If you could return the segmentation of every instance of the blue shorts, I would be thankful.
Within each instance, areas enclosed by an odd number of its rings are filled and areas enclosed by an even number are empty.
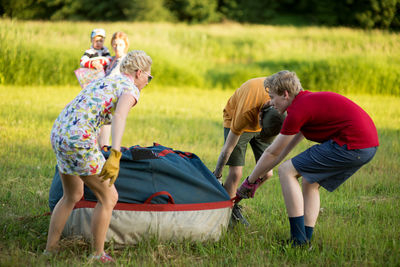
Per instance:
[[[313,146],[291,159],[293,165],[299,174],[301,174],[306,181],[310,183],[318,183],[328,191],[332,192],[351,176],[360,168],[371,160],[374,156],[378,148],[376,147],[361,149],[348,150],[346,145],[340,146],[335,142],[331,140],[318,144]]]

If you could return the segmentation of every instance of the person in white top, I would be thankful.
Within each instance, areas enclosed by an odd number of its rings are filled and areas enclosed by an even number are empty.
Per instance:
[[[123,32],[115,32],[112,37],[111,41],[111,45],[114,51],[115,55],[106,70],[105,76],[113,76],[121,74],[120,69],[120,65],[128,50],[129,46],[129,41],[127,35]],[[109,144],[111,133],[111,124],[101,126],[100,133],[98,139],[98,143],[101,148],[105,146],[109,146]]]

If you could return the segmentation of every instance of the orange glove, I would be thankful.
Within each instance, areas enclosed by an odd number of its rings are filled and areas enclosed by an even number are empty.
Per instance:
[[[109,187],[110,186],[112,186],[117,178],[118,177],[120,161],[122,154],[121,152],[111,148],[111,152],[106,162],[105,163],[99,176],[102,177],[102,181],[104,182],[106,180],[110,179]]]

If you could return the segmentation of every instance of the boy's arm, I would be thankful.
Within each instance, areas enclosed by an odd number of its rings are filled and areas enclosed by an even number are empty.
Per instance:
[[[223,169],[226,164],[228,161],[233,150],[236,146],[241,135],[238,135],[230,131],[227,137],[224,145],[217,161],[217,164],[215,169],[213,173],[218,179],[221,178]]]
[[[245,180],[242,184],[237,190],[236,197],[237,195],[237,202],[244,198],[253,198],[256,191],[259,186],[263,183],[260,179],[262,177],[274,167],[280,163],[288,154],[304,137],[300,132],[294,135],[286,135],[280,134],[275,138],[273,142],[264,152],[258,161],[253,171]]]
[[[304,139],[304,137],[301,132],[294,135],[286,135],[280,134],[275,138],[273,142],[263,153],[252,172],[249,176],[248,181],[252,183],[256,182],[258,178],[263,176],[269,171],[281,162],[289,153],[300,141]]]
[[[102,59],[100,63],[105,67],[109,65],[111,63],[112,59],[112,58],[109,51],[107,47],[103,47],[102,55]]]
[[[90,50],[91,49],[87,50],[86,50],[80,60],[80,63],[81,67],[88,68],[92,68],[91,64],[91,60],[90,55],[91,55]]]
[[[88,49],[88,51],[87,49],[82,57],[81,56],[80,63],[81,67],[86,68],[88,68],[101,69],[108,65],[111,61],[109,57],[104,56],[103,52],[101,56],[94,56],[94,51],[93,53],[92,49]],[[102,51],[109,55],[108,49],[106,48]]]
[[[87,68],[98,69],[103,69],[103,61],[100,57],[96,57],[94,58],[90,58],[86,60],[82,61],[81,62],[81,67]]]

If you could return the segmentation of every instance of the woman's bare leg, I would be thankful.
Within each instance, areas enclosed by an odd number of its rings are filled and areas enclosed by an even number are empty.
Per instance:
[[[53,211],[51,216],[46,247],[46,251],[53,251],[57,249],[59,239],[70,214],[76,203],[82,198],[83,194],[83,182],[79,176],[72,175],[68,175],[60,173],[60,175],[63,187],[63,196],[56,205]]]
[[[106,236],[107,231],[109,226],[112,214],[112,211],[116,204],[118,200],[118,194],[116,190],[114,185],[109,186],[109,181],[102,182],[101,178],[97,175],[91,176],[81,177],[87,186],[92,190],[96,197],[98,202],[94,209],[91,220],[91,226],[93,238],[93,245],[96,255],[102,255],[104,251],[104,244]]]

